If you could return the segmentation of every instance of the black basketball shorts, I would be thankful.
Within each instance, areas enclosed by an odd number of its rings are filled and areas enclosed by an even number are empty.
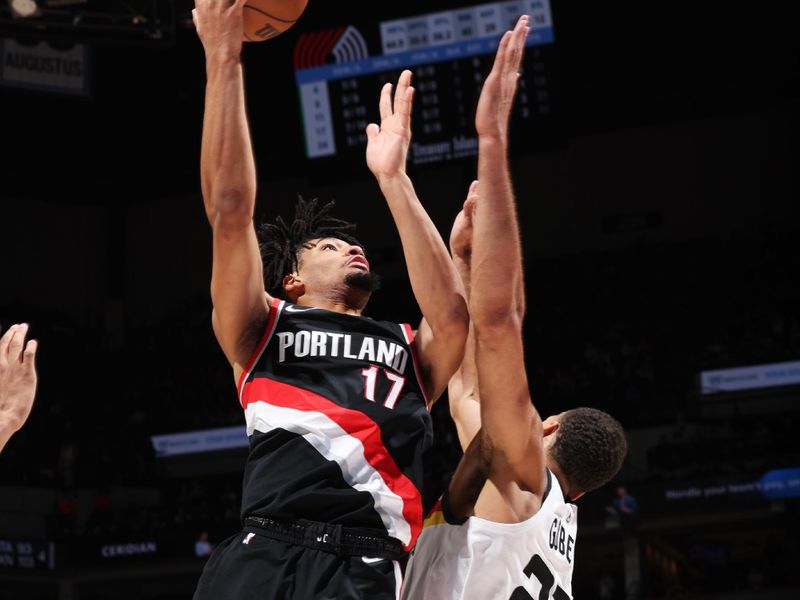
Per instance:
[[[399,600],[402,579],[399,563],[392,559],[366,556],[350,556],[277,540],[247,529],[227,539],[216,548],[206,564],[194,595],[194,600]]]

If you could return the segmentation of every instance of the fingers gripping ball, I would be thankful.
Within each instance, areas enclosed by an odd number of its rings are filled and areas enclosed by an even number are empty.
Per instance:
[[[249,41],[263,41],[274,37],[292,27],[304,11],[308,0],[248,0],[244,7],[244,40]]]

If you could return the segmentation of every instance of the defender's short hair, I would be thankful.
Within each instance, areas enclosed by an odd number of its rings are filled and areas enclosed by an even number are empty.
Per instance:
[[[619,471],[627,454],[627,443],[624,431],[619,422],[606,412],[596,409],[583,407],[567,411],[562,416],[550,454],[560,467],[571,490],[577,493],[595,490],[611,480]]]
[[[256,230],[263,264],[264,281],[266,290],[272,297],[285,298],[283,278],[297,269],[299,252],[309,240],[324,238],[336,238],[355,245],[361,245],[352,234],[356,227],[353,223],[332,217],[329,213],[336,203],[332,200],[320,206],[318,198],[306,200],[299,193],[293,220],[287,224],[280,216],[273,222],[262,222]]]

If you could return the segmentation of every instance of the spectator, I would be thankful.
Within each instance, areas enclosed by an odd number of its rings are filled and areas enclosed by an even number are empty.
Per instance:
[[[632,495],[628,494],[626,489],[623,485],[616,488],[616,497],[612,503],[612,507],[616,514],[620,516],[627,515],[633,515],[638,512],[639,509],[637,500]]]
[[[206,531],[202,531],[200,534],[198,539],[195,544],[195,555],[198,557],[202,557],[209,556],[212,552],[213,548],[208,539],[208,534]]]

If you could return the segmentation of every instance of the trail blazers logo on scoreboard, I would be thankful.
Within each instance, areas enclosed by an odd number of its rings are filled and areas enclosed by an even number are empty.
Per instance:
[[[367,142],[365,132],[368,122],[376,119],[375,100],[384,83],[395,81],[402,69],[413,69],[417,97],[415,101],[415,139],[410,158],[416,165],[472,157],[478,151],[472,120],[477,90],[489,68],[503,31],[513,26],[522,13],[530,15],[531,29],[525,45],[540,47],[528,55],[522,73],[514,120],[517,139],[546,139],[534,135],[552,112],[550,73],[552,66],[551,52],[543,48],[552,45],[555,39],[549,0],[502,0],[398,18],[377,23],[345,25],[302,34],[294,47],[293,61],[300,100],[307,157],[313,159],[362,155]]]
[[[302,69],[320,66],[333,62],[340,64],[368,58],[370,54],[364,37],[359,30],[352,26],[327,29],[312,33],[301,35],[294,49],[294,69]]]

